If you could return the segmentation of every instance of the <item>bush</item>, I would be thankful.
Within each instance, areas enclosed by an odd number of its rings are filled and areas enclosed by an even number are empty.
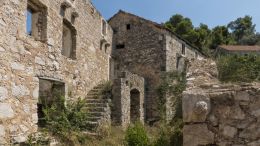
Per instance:
[[[222,56],[218,58],[217,62],[219,74],[219,79],[224,82],[248,82],[259,81],[260,79],[260,56],[256,56],[251,54],[252,55],[242,56],[234,55]]]
[[[141,124],[143,123],[136,123],[133,125],[128,127],[128,130],[127,128],[125,139],[128,146],[148,146],[149,144],[149,139],[146,131],[143,125]]]
[[[44,111],[46,123],[46,130],[52,134],[53,135],[65,142],[71,143],[72,146],[75,143],[84,143],[85,141],[84,134],[80,132],[83,131],[87,129],[88,125],[87,121],[88,115],[86,110],[83,110],[83,107],[85,107],[85,101],[80,99],[79,98],[77,102],[69,102],[67,106],[68,107],[63,106],[59,106],[63,104],[64,104],[64,97],[55,97],[58,99],[56,103],[50,107],[45,107]]]

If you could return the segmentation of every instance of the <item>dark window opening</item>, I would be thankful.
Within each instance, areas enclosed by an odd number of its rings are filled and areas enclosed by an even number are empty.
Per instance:
[[[38,126],[41,127],[45,127],[47,123],[46,122],[45,116],[44,109],[53,107],[54,105],[57,109],[55,110],[63,110],[65,106],[63,101],[62,98],[64,98],[65,94],[65,84],[61,82],[51,80],[41,79],[39,81],[39,100],[37,104],[38,108],[37,110],[38,116]]]
[[[131,29],[131,25],[129,24],[126,25],[127,30],[130,30]]]
[[[185,55],[186,53],[186,51],[185,46],[186,48],[185,44],[182,44],[182,54]]]
[[[105,35],[107,34],[107,24],[105,20],[102,20],[102,34]]]
[[[67,57],[72,59],[76,59],[76,30],[68,21],[64,19],[63,23],[63,27],[62,42],[62,55],[66,56]]]
[[[113,30],[114,34],[117,34],[118,32],[118,28],[114,28]]]
[[[47,8],[43,5],[41,3],[37,3],[37,5],[34,3],[30,1],[28,1],[26,13],[26,34],[30,35],[31,36],[37,40],[42,41],[46,41],[47,33]]]
[[[161,66],[161,71],[166,71],[166,66]]]
[[[66,8],[66,6],[65,5],[61,5],[60,10],[60,14],[63,18],[65,16]]]
[[[132,123],[139,121],[140,121],[140,92],[136,89],[134,89],[130,91],[130,119]]]
[[[102,52],[103,45],[104,43],[101,39],[100,44],[100,49]]]
[[[105,53],[109,53],[108,52],[110,45],[111,44],[106,44],[105,47]]]
[[[180,69],[179,68],[181,57],[177,57],[176,68],[176,69]]]
[[[116,44],[116,49],[124,49],[125,47],[125,45],[123,44],[118,44],[117,46]]]

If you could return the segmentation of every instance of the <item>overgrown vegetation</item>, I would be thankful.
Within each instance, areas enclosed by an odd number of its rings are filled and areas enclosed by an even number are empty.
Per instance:
[[[145,128],[142,123],[141,123],[138,122],[133,125],[129,126],[126,132],[125,141],[126,141],[126,145],[129,146],[147,146],[149,145],[149,141],[147,133],[145,129]]]
[[[61,97],[55,97],[60,99],[61,100],[57,100],[57,104],[53,104],[50,108],[48,107],[44,109],[45,116],[46,122],[46,129],[53,135],[59,138],[64,142],[71,143],[71,145],[79,143],[85,143],[85,135],[81,132],[87,129],[89,125],[87,122],[88,115],[86,110],[82,109],[85,107],[85,101],[79,98],[76,102],[68,102],[66,107],[61,108],[60,104],[61,105],[62,105],[66,102],[65,101],[64,97],[59,96]]]
[[[243,56],[237,55],[230,55],[222,56],[217,59],[217,63],[219,74],[219,79],[224,82],[247,82],[260,81],[260,56],[257,56],[252,54],[250,55]]]
[[[161,82],[161,83],[158,89],[158,93],[160,100],[160,105],[161,109],[162,117],[165,116],[166,108],[165,110],[166,104],[166,96],[167,94],[169,98],[170,96],[173,103],[174,101],[175,115],[168,125],[165,120],[164,118],[160,127],[160,129],[161,129],[159,137],[154,143],[155,146],[161,146],[159,145],[170,146],[181,146],[182,144],[182,130],[183,126],[182,115],[182,92],[185,90],[186,86],[186,70],[181,73],[176,71],[177,72],[168,72],[162,75]]]
[[[56,99],[54,103],[56,103],[49,106],[45,106],[43,110],[45,116],[44,119],[44,128],[40,128],[42,133],[47,133],[46,136],[50,137],[54,137],[63,144],[68,145],[81,145],[86,143],[86,139],[87,139],[86,135],[83,132],[90,126],[87,122],[88,115],[86,110],[84,110],[85,105],[85,101],[79,98],[76,102],[68,102],[66,107],[65,104],[64,106],[65,101],[64,97],[60,96],[55,96]],[[35,136],[35,135],[30,137],[25,145],[31,146],[32,145],[42,145],[46,144],[47,145],[50,141],[50,139],[46,140],[41,140],[42,136]]]
[[[181,93],[185,90],[186,86],[186,74],[183,72],[181,73],[177,71],[173,71],[175,72],[168,72],[164,73],[161,77],[161,83],[157,89],[158,97],[159,95],[159,100],[161,115],[163,117],[165,116],[166,108],[165,110],[166,104],[166,98],[165,98],[167,94],[170,95],[174,95],[175,97],[174,99],[176,107],[180,104]],[[177,111],[177,115],[181,115],[181,111],[180,109],[176,109]],[[166,118],[161,118],[164,119]]]

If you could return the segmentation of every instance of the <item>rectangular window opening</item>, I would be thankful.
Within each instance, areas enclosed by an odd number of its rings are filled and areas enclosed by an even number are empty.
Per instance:
[[[62,99],[65,97],[65,84],[62,82],[51,80],[43,79],[39,79],[39,99],[37,105],[38,122],[38,126],[41,127],[46,127],[46,121],[45,116],[44,109],[53,107],[54,105],[57,109],[54,110],[63,110],[65,106]],[[49,115],[52,116],[54,115]]]
[[[105,35],[107,34],[107,24],[105,20],[102,20],[102,34]]]
[[[127,30],[130,30],[131,29],[131,25],[129,24],[126,25]]]
[[[186,51],[185,46],[186,48],[185,44],[182,44],[182,54],[185,55],[186,53]]]
[[[72,59],[76,59],[76,29],[71,25],[69,21],[65,20],[63,21],[63,25],[62,42],[62,55],[66,56],[67,57]]]
[[[30,35],[31,36],[37,40],[42,41],[46,41],[47,35],[47,9],[44,5],[39,2],[37,2],[37,4],[34,3],[29,0],[27,5],[26,16],[26,34]]]
[[[117,46],[116,44],[116,49],[124,49],[125,48],[125,44],[118,44]]]

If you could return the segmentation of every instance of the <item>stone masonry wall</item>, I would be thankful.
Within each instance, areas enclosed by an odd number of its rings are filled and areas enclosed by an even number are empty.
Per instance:
[[[183,112],[184,129],[183,130],[184,146],[204,146],[208,145],[225,146],[260,146],[260,83],[242,84],[222,84],[216,79],[217,75],[217,70],[216,65],[213,61],[207,60],[197,61],[192,63],[187,75],[188,82],[186,91],[183,94],[183,98],[182,102]]]
[[[128,70],[145,78],[145,90],[146,96],[145,100],[146,106],[146,121],[152,123],[160,119],[160,114],[158,108],[158,102],[156,89],[160,83],[160,78],[161,74],[167,71],[171,71],[176,70],[176,62],[177,56],[181,50],[182,43],[185,41],[182,41],[160,25],[150,21],[134,15],[121,11],[119,11],[116,15],[109,20],[109,24],[110,24],[114,31],[113,42],[113,48],[114,48],[112,53],[114,58],[117,63],[116,68],[118,70]],[[186,45],[186,58],[195,58],[195,50],[191,48],[187,43]],[[118,48],[117,44],[118,46],[123,44],[125,48]],[[199,52],[197,56],[201,55]]]
[[[139,96],[139,107],[138,111],[140,115],[141,116],[137,119],[144,123],[144,112],[145,100],[144,95],[145,97],[144,86],[144,78],[141,77],[135,74],[133,74],[129,72],[120,72],[118,78],[114,80],[113,91],[113,95],[112,104],[113,102],[112,111],[112,118],[115,125],[120,125],[124,128],[128,128],[127,127],[131,122],[131,112],[130,114],[131,108],[131,91],[135,90],[139,91],[140,95]]]
[[[43,78],[47,79],[60,81],[65,83],[66,99],[81,97],[85,97],[88,91],[104,80],[108,80],[109,75],[108,71],[109,65],[109,59],[111,51],[111,46],[105,53],[105,50],[100,50],[100,41],[105,39],[107,43],[112,44],[112,30],[107,24],[107,35],[103,36],[101,32],[101,23],[103,19],[88,0],[77,0],[73,2],[66,0],[31,0],[34,2],[43,4],[47,9],[47,29],[46,31],[47,37],[45,42],[35,40],[34,38],[26,34],[26,18],[27,0],[12,0],[4,1],[0,0],[0,5],[0,145],[12,142],[20,142],[25,141],[27,136],[37,131],[37,105],[39,94],[39,78]],[[66,57],[61,54],[62,40],[63,18],[60,14],[60,10],[61,4],[65,1],[71,4],[71,7],[67,8],[64,18],[70,22],[72,14],[78,14],[73,25],[77,31],[76,52],[76,59],[74,60]]]
[[[118,70],[128,70],[145,78],[146,82],[146,97],[145,101],[146,105],[146,120],[150,121],[157,117],[158,117],[157,108],[156,94],[155,89],[159,82],[160,74],[160,70],[165,67],[166,56],[163,50],[164,44],[163,40],[160,40],[161,34],[160,30],[152,25],[147,24],[145,21],[141,21],[137,18],[123,13],[119,13],[118,15],[110,20],[109,23],[115,32],[113,40],[113,45],[114,50],[112,54],[117,64],[116,66]],[[120,44],[124,43],[125,48],[121,49],[116,49],[116,45]],[[127,24],[130,24],[130,30],[127,30]]]

